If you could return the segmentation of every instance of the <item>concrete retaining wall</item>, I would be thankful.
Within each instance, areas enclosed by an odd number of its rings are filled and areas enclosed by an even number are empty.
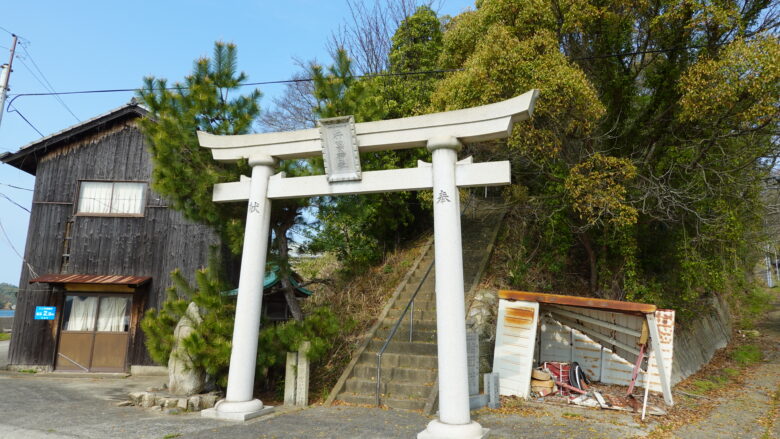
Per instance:
[[[716,351],[727,346],[731,335],[731,317],[726,302],[719,298],[714,297],[710,299],[709,308],[704,308],[704,312],[694,321],[684,326],[676,328],[674,335],[674,358],[672,372],[672,385],[676,384],[696,372],[704,365],[708,363]]]
[[[13,326],[14,317],[0,317],[0,332],[11,332],[11,330]]]

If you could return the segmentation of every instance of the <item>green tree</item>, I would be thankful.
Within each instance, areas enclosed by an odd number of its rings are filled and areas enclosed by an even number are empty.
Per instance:
[[[316,233],[312,234],[309,246],[313,251],[331,251],[336,253],[342,261],[346,272],[360,272],[370,264],[378,262],[385,251],[397,245],[403,239],[418,230],[420,224],[424,224],[427,217],[417,213],[425,211],[416,202],[415,195],[407,192],[366,195],[352,195],[337,197],[323,197],[317,201],[320,226]],[[314,95],[318,103],[315,112],[321,118],[354,115],[357,123],[385,118],[386,113],[380,88],[382,83],[377,78],[363,79],[356,78],[349,58],[344,50],[338,50],[333,63],[327,70],[317,65],[310,66],[314,85]],[[413,166],[408,163],[417,157],[394,151],[361,153],[361,168],[366,171]]]
[[[458,15],[444,36],[440,67],[465,69],[440,82],[432,98],[433,110],[454,109],[503,100],[535,87],[541,91],[532,121],[517,125],[507,144],[482,147],[476,154],[512,160],[515,186],[505,192],[514,202],[508,230],[528,228],[527,240],[509,239],[505,251],[509,271],[538,274],[511,278],[512,287],[575,289],[583,277],[590,293],[609,297],[651,301],[689,311],[703,293],[724,290],[728,282],[744,279],[744,272],[752,267],[751,243],[756,241],[761,218],[760,183],[778,152],[777,131],[780,76],[778,70],[777,5],[765,0],[744,0],[713,3],[701,0],[672,0],[645,2],[574,0],[569,2],[502,0],[480,0],[476,10]]]
[[[227,384],[231,353],[235,311],[235,298],[225,294],[228,288],[219,258],[216,251],[210,259],[208,266],[196,273],[194,286],[189,283],[178,270],[171,274],[174,285],[168,291],[168,297],[159,310],[149,309],[140,323],[146,337],[146,345],[153,360],[159,364],[167,364],[174,346],[174,329],[192,301],[197,305],[201,318],[200,322],[195,324],[192,333],[181,341],[194,369],[205,372],[220,387],[224,388]],[[256,380],[259,384],[269,377],[280,375],[278,368],[284,365],[286,352],[297,351],[301,341],[308,340],[313,344],[308,357],[313,361],[318,360],[331,346],[337,334],[350,330],[352,323],[338,318],[332,311],[326,308],[317,308],[300,321],[294,320],[279,325],[263,325],[258,342]]]
[[[197,131],[228,135],[249,133],[260,114],[259,100],[262,93],[256,89],[241,95],[238,90],[248,77],[237,69],[237,50],[234,44],[216,42],[211,58],[196,59],[192,72],[184,81],[169,87],[167,80],[151,77],[144,78],[144,87],[137,93],[150,112],[141,122],[141,127],[148,139],[153,163],[152,185],[154,189],[169,199],[173,208],[182,211],[187,218],[212,226],[219,232],[223,243],[235,254],[240,254],[245,224],[246,206],[239,203],[214,203],[211,199],[213,185],[222,182],[237,181],[241,174],[249,175],[251,171],[244,160],[234,164],[213,161],[209,149],[200,147],[196,135]],[[308,204],[307,200],[285,200],[272,203],[272,225],[275,260],[284,273],[289,273],[288,250],[290,229],[301,222],[301,211]],[[283,277],[286,299],[295,319],[302,320],[303,314],[286,277]],[[279,164],[279,170],[293,176],[306,172],[306,164],[298,161],[284,161]],[[223,260],[231,255],[223,253]]]
[[[237,180],[242,173],[248,174],[249,170],[245,162],[236,164],[215,162],[208,149],[200,147],[196,135],[197,130],[224,135],[249,133],[260,112],[259,101],[261,93],[258,89],[239,95],[239,87],[246,81],[247,75],[237,70],[237,50],[234,44],[216,42],[212,58],[201,58],[195,61],[192,73],[182,81],[169,85],[166,79],[147,77],[137,95],[150,112],[141,122],[141,128],[147,137],[153,163],[152,187],[170,201],[173,208],[182,212],[188,218],[214,227],[234,253],[239,253],[242,242],[244,206],[233,203],[216,204],[211,201],[212,186],[217,183]]]

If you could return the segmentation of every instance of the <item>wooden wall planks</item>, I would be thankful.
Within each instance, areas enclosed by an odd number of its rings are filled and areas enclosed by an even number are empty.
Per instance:
[[[100,135],[91,136],[88,141],[77,140],[71,147],[60,148],[39,162],[36,174],[34,199],[24,257],[39,275],[53,273],[112,274],[152,276],[144,298],[145,308],[158,307],[165,299],[166,289],[171,285],[170,272],[177,268],[193,282],[196,270],[206,265],[210,246],[219,244],[219,240],[209,227],[188,221],[178,212],[166,207],[168,203],[159,195],[148,189],[144,216],[139,218],[74,216],[74,204],[78,197],[78,180],[108,180],[151,181],[152,164],[143,135],[133,122],[124,121],[122,126],[110,126]],[[35,306],[52,306],[58,304],[61,293],[55,293],[49,284],[28,284],[32,274],[24,266],[20,281],[20,288],[13,337],[9,352],[9,363],[24,365],[51,365],[56,342],[55,323],[32,320]],[[143,334],[139,329],[132,340],[128,356],[130,364],[146,365],[153,364],[143,344]],[[63,241],[66,223],[74,220],[69,264],[61,268]]]

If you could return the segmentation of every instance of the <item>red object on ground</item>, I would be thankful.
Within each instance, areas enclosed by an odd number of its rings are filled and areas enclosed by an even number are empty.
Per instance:
[[[587,394],[588,392],[577,388],[568,384],[558,381],[556,381],[556,383],[560,388],[564,389],[564,388],[569,390],[570,391],[582,394]]]
[[[643,361],[646,344],[641,344],[640,351],[635,364],[632,374],[632,378],[626,395],[629,396],[632,394],[641,365],[642,361]]]
[[[547,369],[553,376],[553,378],[559,386],[559,395],[563,396],[567,396],[571,393],[561,384],[565,384],[570,387],[569,375],[570,367],[569,363],[551,362],[543,362],[543,368]]]

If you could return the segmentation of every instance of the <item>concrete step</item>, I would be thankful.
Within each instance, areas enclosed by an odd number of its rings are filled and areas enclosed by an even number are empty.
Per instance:
[[[415,309],[435,310],[436,305],[435,294],[432,293],[423,295],[421,291],[421,293],[417,295],[414,301],[414,305]],[[401,310],[405,308],[411,298],[411,294],[409,297],[403,298],[399,294],[399,297],[393,305],[391,309],[396,309]]]
[[[387,367],[383,364],[382,371],[382,381],[390,381],[412,383],[422,384],[426,385],[436,380],[437,372],[435,369],[422,369],[394,367]],[[354,377],[358,379],[375,381],[376,377],[376,364],[371,365],[358,365],[354,368],[353,373],[350,379]]]
[[[394,409],[413,411],[422,411],[425,405],[425,399],[414,399],[392,398],[385,396],[380,399],[381,404]],[[366,405],[372,406],[376,404],[375,395],[359,395],[346,392],[341,392],[336,399],[351,404]]]
[[[407,355],[390,352],[386,352],[382,357],[382,364],[383,370],[397,367],[415,369],[437,369],[437,355]],[[376,352],[362,352],[355,367],[362,366],[375,367],[377,360]]]
[[[385,353],[394,353],[410,355],[437,355],[437,345],[433,343],[416,342],[400,341],[393,339],[385,351]],[[386,340],[382,339],[374,338],[369,344],[367,351],[377,353]]]
[[[433,343],[436,342],[436,329],[424,329],[418,328],[415,321],[415,326],[412,333],[411,341],[417,341],[429,343]],[[409,327],[408,320],[405,320],[394,335],[393,340],[409,341]],[[375,337],[379,339],[386,340],[390,332],[390,328],[381,328],[377,330]]]
[[[436,309],[431,310],[421,309],[415,307],[414,314],[415,325],[417,321],[427,321],[436,319]],[[391,319],[395,323],[402,314],[404,309],[390,309],[385,319]],[[408,322],[411,312],[411,308],[404,316],[404,321]]]
[[[430,390],[434,383],[430,382],[425,384],[418,383],[400,382],[391,380],[387,381],[383,379],[380,385],[380,395],[386,396],[391,398],[408,399],[426,398],[430,392]],[[367,380],[355,378],[349,378],[345,384],[344,392],[356,394],[375,396],[377,387],[375,380]]]
[[[415,308],[431,309],[435,309],[436,298],[432,285],[428,291],[420,291],[416,297],[415,295]],[[412,293],[401,292],[391,308],[398,309],[403,309],[408,304],[412,297]]]
[[[415,330],[430,331],[435,331],[437,328],[437,324],[436,320],[430,319],[423,319],[415,318],[414,322],[414,326]],[[382,322],[379,329],[386,329],[388,330],[394,326],[397,322],[397,317],[386,317]],[[408,327],[409,323],[408,317],[405,317],[401,324],[401,327],[399,327],[399,332],[403,326]]]

